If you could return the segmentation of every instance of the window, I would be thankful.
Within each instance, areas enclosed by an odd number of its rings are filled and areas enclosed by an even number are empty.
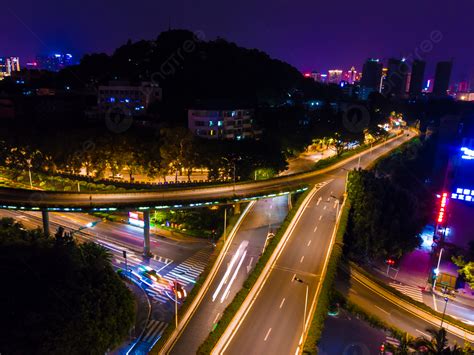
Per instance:
[[[209,127],[214,126],[214,121],[210,120],[212,121],[209,121],[209,126],[211,126]]]
[[[218,121],[218,125],[219,127],[223,126],[223,121]]]
[[[214,136],[215,134],[215,130],[210,130],[209,133],[210,136]]]

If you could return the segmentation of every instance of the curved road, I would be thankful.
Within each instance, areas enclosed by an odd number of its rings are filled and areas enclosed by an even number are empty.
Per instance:
[[[89,210],[101,208],[153,207],[157,208],[172,207],[199,207],[200,205],[234,201],[256,197],[270,197],[274,194],[298,190],[313,182],[315,178],[322,174],[334,172],[341,167],[347,164],[347,160],[327,168],[312,172],[290,175],[262,181],[196,188],[166,189],[159,191],[113,193],[98,193],[94,194],[84,193],[34,191],[17,189],[0,189],[0,208],[11,209],[23,208],[28,209],[42,208],[52,210],[58,209],[63,210],[74,209],[74,211]],[[360,154],[354,156],[349,160],[355,160],[361,155],[377,156],[395,147],[404,141],[414,136],[413,132],[399,136]]]

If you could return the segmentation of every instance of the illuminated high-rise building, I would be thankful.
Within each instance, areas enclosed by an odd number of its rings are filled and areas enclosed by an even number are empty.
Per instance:
[[[12,72],[16,72],[20,71],[20,62],[19,57],[7,57],[6,60],[7,73],[8,73],[11,75]]]
[[[0,80],[4,78],[5,77],[11,76],[13,72],[17,72],[20,71],[20,64],[19,57],[0,57]]]
[[[469,92],[470,90],[470,86],[469,81],[465,80],[460,82],[457,84],[456,92],[461,93]]]
[[[312,71],[311,74],[311,78],[316,82],[322,82],[322,80],[321,73],[320,73],[316,71]]]
[[[406,94],[407,78],[409,68],[405,60],[406,59],[400,59],[390,58],[388,61],[388,70],[387,75],[384,80],[382,92],[386,95],[397,97],[402,97]]]
[[[370,88],[378,91],[379,90],[382,74],[383,64],[377,59],[372,58],[367,60],[364,64],[362,73],[362,77],[360,83],[362,87]]]
[[[342,70],[338,69],[333,69],[335,70],[330,70],[328,71],[327,82],[330,83],[335,84],[339,84],[342,80]]]
[[[420,95],[423,89],[423,84],[426,62],[419,60],[414,60],[412,64],[411,76],[410,78],[409,93],[410,97],[416,97]]]
[[[48,56],[37,56],[35,63],[36,63],[38,69],[46,70],[56,72],[61,70],[66,67],[74,64],[72,55],[68,53],[64,54],[60,53],[56,53]]]
[[[357,74],[358,74],[356,70],[355,71],[355,67],[351,67],[351,69],[346,72],[344,76],[344,79],[350,84],[354,84],[357,80]]]
[[[433,96],[446,96],[449,86],[452,68],[452,61],[444,61],[442,62],[438,62],[436,66],[435,76],[433,90]]]

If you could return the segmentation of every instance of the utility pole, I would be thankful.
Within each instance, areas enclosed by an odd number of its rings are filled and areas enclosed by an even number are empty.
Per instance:
[[[305,300],[303,320],[303,332],[305,332],[306,328],[306,321],[307,305],[308,301],[309,287],[308,283],[301,279],[295,276],[292,281],[296,281],[300,283],[305,284],[306,288]]]
[[[224,244],[226,241],[226,235],[227,219],[227,206],[225,206],[224,211],[224,229],[223,233],[224,237]]]
[[[437,264],[437,268],[435,270],[435,276],[436,276],[433,283],[433,290],[435,290],[436,285],[437,281],[437,278],[439,274],[440,270],[439,270],[441,259],[443,252],[444,248],[441,248],[440,251],[438,260]]]

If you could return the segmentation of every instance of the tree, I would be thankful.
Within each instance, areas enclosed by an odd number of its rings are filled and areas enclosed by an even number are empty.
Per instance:
[[[389,351],[394,355],[407,355],[413,353],[410,349],[414,346],[414,342],[412,341],[407,333],[405,333],[403,337],[400,338],[400,342],[398,346],[392,345],[394,344],[388,343],[386,346],[386,350]]]
[[[430,335],[431,339],[424,337],[417,338],[414,343],[418,349],[423,348],[427,349],[428,354],[432,355],[459,354],[464,354],[463,350],[456,344],[451,347],[448,344],[447,333],[445,328],[436,329],[428,328],[427,331]]]
[[[86,352],[92,354],[102,354],[120,344],[126,337],[134,321],[134,302],[131,293],[111,267],[109,253],[99,245],[92,243],[76,244],[69,235],[65,238],[64,230],[58,230],[56,237],[47,237],[39,229],[31,231],[10,219],[0,219],[0,276],[4,285],[8,285],[8,292],[0,292],[0,321],[3,326],[0,335],[1,352],[16,354],[78,354]]]
[[[459,256],[457,257],[453,257],[452,260],[455,265],[459,267],[458,272],[461,276],[462,275],[469,284],[471,288],[474,288],[474,261],[465,262],[467,261],[465,261],[463,256]]]

